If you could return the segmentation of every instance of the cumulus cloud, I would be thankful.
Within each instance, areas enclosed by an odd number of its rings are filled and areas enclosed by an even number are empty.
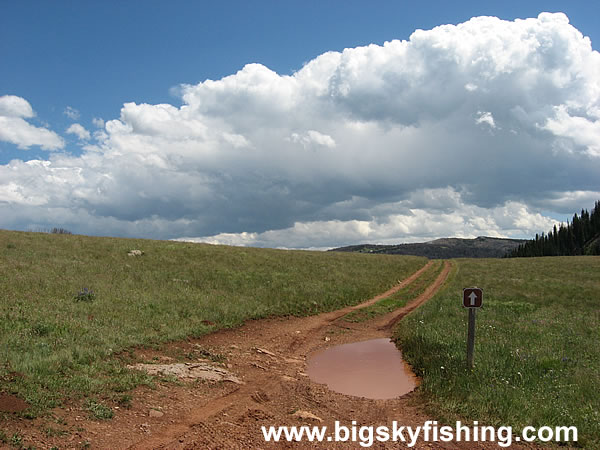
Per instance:
[[[5,95],[0,97],[0,115],[6,117],[14,117],[29,118],[34,117],[34,113],[32,108],[30,104],[24,99],[20,97],[12,95]]]
[[[331,148],[335,147],[335,140],[331,136],[322,134],[317,131],[313,130],[308,130],[307,132],[302,134],[294,133],[289,137],[288,141],[295,143],[301,144],[305,148],[315,146],[321,146]]]
[[[496,128],[496,125],[493,116],[490,112],[484,112],[478,111],[478,118],[476,119],[476,123],[481,124],[487,124],[488,126],[492,128]]]
[[[572,116],[566,105],[554,106],[554,115],[549,118],[544,127],[556,135],[569,138],[573,145],[582,147],[590,156],[596,157],[600,157],[600,119],[599,111],[595,110],[589,111],[585,114],[579,115],[575,112]]]
[[[106,121],[80,156],[57,154],[37,164],[14,161],[0,168],[0,227],[62,217],[60,224],[80,232],[166,238],[188,236],[216,242],[291,247],[327,247],[362,242],[406,242],[444,236],[527,236],[547,229],[554,223],[549,214],[593,206],[580,201],[599,197],[600,56],[563,14],[541,14],[538,18],[510,21],[481,16],[460,24],[415,31],[408,40],[324,53],[291,75],[280,75],[260,64],[249,64],[230,76],[179,87],[182,106],[125,103],[118,118]],[[10,110],[27,111],[23,104],[4,107]]]
[[[79,140],[89,140],[91,137],[90,132],[83,127],[83,126],[77,123],[71,125],[66,129],[66,133],[69,134],[73,134],[77,136]]]
[[[64,141],[59,135],[43,127],[37,127],[31,124],[26,119],[31,119],[36,115],[28,101],[20,97],[12,95],[0,96],[0,140],[14,144],[21,149],[27,149],[32,146],[39,146],[44,149],[51,150],[60,149],[64,147]]]

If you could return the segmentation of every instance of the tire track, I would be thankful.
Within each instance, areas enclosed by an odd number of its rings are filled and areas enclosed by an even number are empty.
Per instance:
[[[234,370],[246,382],[218,397],[207,399],[173,423],[167,424],[150,436],[126,448],[139,449],[212,448],[220,448],[218,438],[225,424],[234,424],[240,447],[252,447],[258,443],[263,448],[265,444],[256,433],[256,429],[248,429],[247,416],[254,411],[260,410],[273,415],[273,423],[284,423],[288,416],[275,413],[275,402],[268,399],[278,399],[284,405],[307,404],[319,405],[321,413],[338,414],[342,417],[341,407],[313,397],[312,391],[326,389],[309,380],[303,372],[307,355],[316,349],[339,343],[328,339],[327,333],[334,329],[337,322],[350,312],[367,307],[391,295],[414,282],[430,268],[434,261],[429,261],[426,265],[389,290],[360,304],[334,311],[304,318],[270,319],[255,321],[245,325],[236,330],[225,330],[206,337],[211,345],[219,344],[222,348],[244,346],[249,350],[242,355]],[[389,337],[395,324],[434,295],[441,287],[450,273],[451,264],[446,261],[443,270],[424,292],[403,307],[390,313],[362,323],[359,328],[339,336],[343,340],[359,341],[377,337]],[[334,399],[345,398],[342,403],[356,403],[361,410],[372,410],[371,400],[331,393],[326,393]],[[388,407],[380,407],[374,421],[384,420],[392,414]],[[258,348],[270,348],[269,355],[251,353]],[[201,436],[197,433],[199,428],[213,431],[210,436]],[[258,356],[266,358],[259,365],[249,359]],[[382,405],[392,405],[403,400],[401,398],[388,401]],[[408,421],[412,420],[407,409],[401,416]],[[256,398],[263,398],[268,400],[257,402]],[[227,439],[235,439],[230,434]],[[238,417],[237,422],[231,417]]]

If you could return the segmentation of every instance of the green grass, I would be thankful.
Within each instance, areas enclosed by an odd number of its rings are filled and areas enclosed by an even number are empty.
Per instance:
[[[429,285],[434,281],[442,270],[443,266],[443,262],[439,260],[433,263],[419,278],[390,296],[383,299],[367,307],[353,311],[344,316],[344,319],[349,322],[361,322],[369,320],[375,317],[389,313],[406,305],[409,301],[414,299],[424,292]]]
[[[105,420],[113,418],[114,413],[112,409],[104,404],[93,399],[88,399],[86,406],[92,417],[96,419]]]
[[[486,260],[457,260],[458,267],[442,291],[400,323],[396,336],[404,356],[423,380],[420,390],[428,403],[430,412],[440,419],[451,423],[458,418],[474,420],[491,425],[510,425],[519,430],[526,426],[578,426],[580,445],[592,448],[600,448],[600,257],[562,257],[552,258]],[[474,286],[484,288],[484,304],[477,314],[475,354],[475,368],[471,374],[466,369],[467,310],[462,307],[462,288]]]
[[[123,398],[117,395],[143,383],[151,384],[151,377],[124,368],[130,357],[125,350],[138,346],[154,346],[164,342],[202,335],[216,329],[237,326],[249,319],[288,315],[302,316],[336,309],[365,300],[388,289],[426,263],[426,258],[227,247],[177,242],[88,237],[84,236],[0,231],[0,390],[17,394],[33,405],[27,415],[38,414],[69,399],[88,397],[103,400]],[[143,256],[133,257],[126,254],[134,248],[146,252]]]

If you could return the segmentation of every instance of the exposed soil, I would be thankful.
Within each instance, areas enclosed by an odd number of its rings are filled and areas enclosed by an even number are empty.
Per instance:
[[[357,442],[342,443],[326,442],[319,444],[306,441],[298,443],[266,443],[260,426],[319,425],[333,429],[335,420],[350,428],[355,420],[357,425],[391,426],[393,420],[402,425],[416,427],[434,419],[426,414],[418,396],[414,392],[391,400],[373,400],[333,392],[324,385],[312,382],[305,373],[307,356],[320,349],[346,343],[390,337],[393,326],[403,317],[431,297],[442,285],[450,272],[451,264],[445,261],[444,269],[424,293],[404,307],[389,314],[361,323],[350,323],[343,320],[343,316],[353,310],[367,306],[409,284],[423,273],[425,267],[391,290],[360,305],[305,318],[282,318],[251,321],[236,329],[219,331],[198,339],[170,344],[161,350],[142,349],[136,352],[137,361],[177,362],[173,356],[187,354],[193,364],[208,363],[228,374],[220,381],[204,381],[158,382],[156,389],[141,387],[131,392],[131,405],[113,406],[116,415],[110,420],[93,419],[80,404],[54,411],[54,420],[43,418],[30,421],[20,420],[7,423],[6,430],[19,432],[25,445],[34,445],[37,449],[55,446],[61,448],[160,449],[315,448],[361,448]],[[414,448],[500,448],[494,443],[420,443]],[[375,443],[372,448],[403,448],[404,443]]]
[[[15,395],[4,393],[0,393],[0,412],[19,412],[23,411],[29,407],[29,404]]]

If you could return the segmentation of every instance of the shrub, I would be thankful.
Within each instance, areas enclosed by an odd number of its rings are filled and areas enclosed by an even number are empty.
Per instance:
[[[75,301],[83,301],[90,302],[94,300],[95,299],[95,295],[94,291],[86,287],[87,288],[83,288],[75,297]]]

